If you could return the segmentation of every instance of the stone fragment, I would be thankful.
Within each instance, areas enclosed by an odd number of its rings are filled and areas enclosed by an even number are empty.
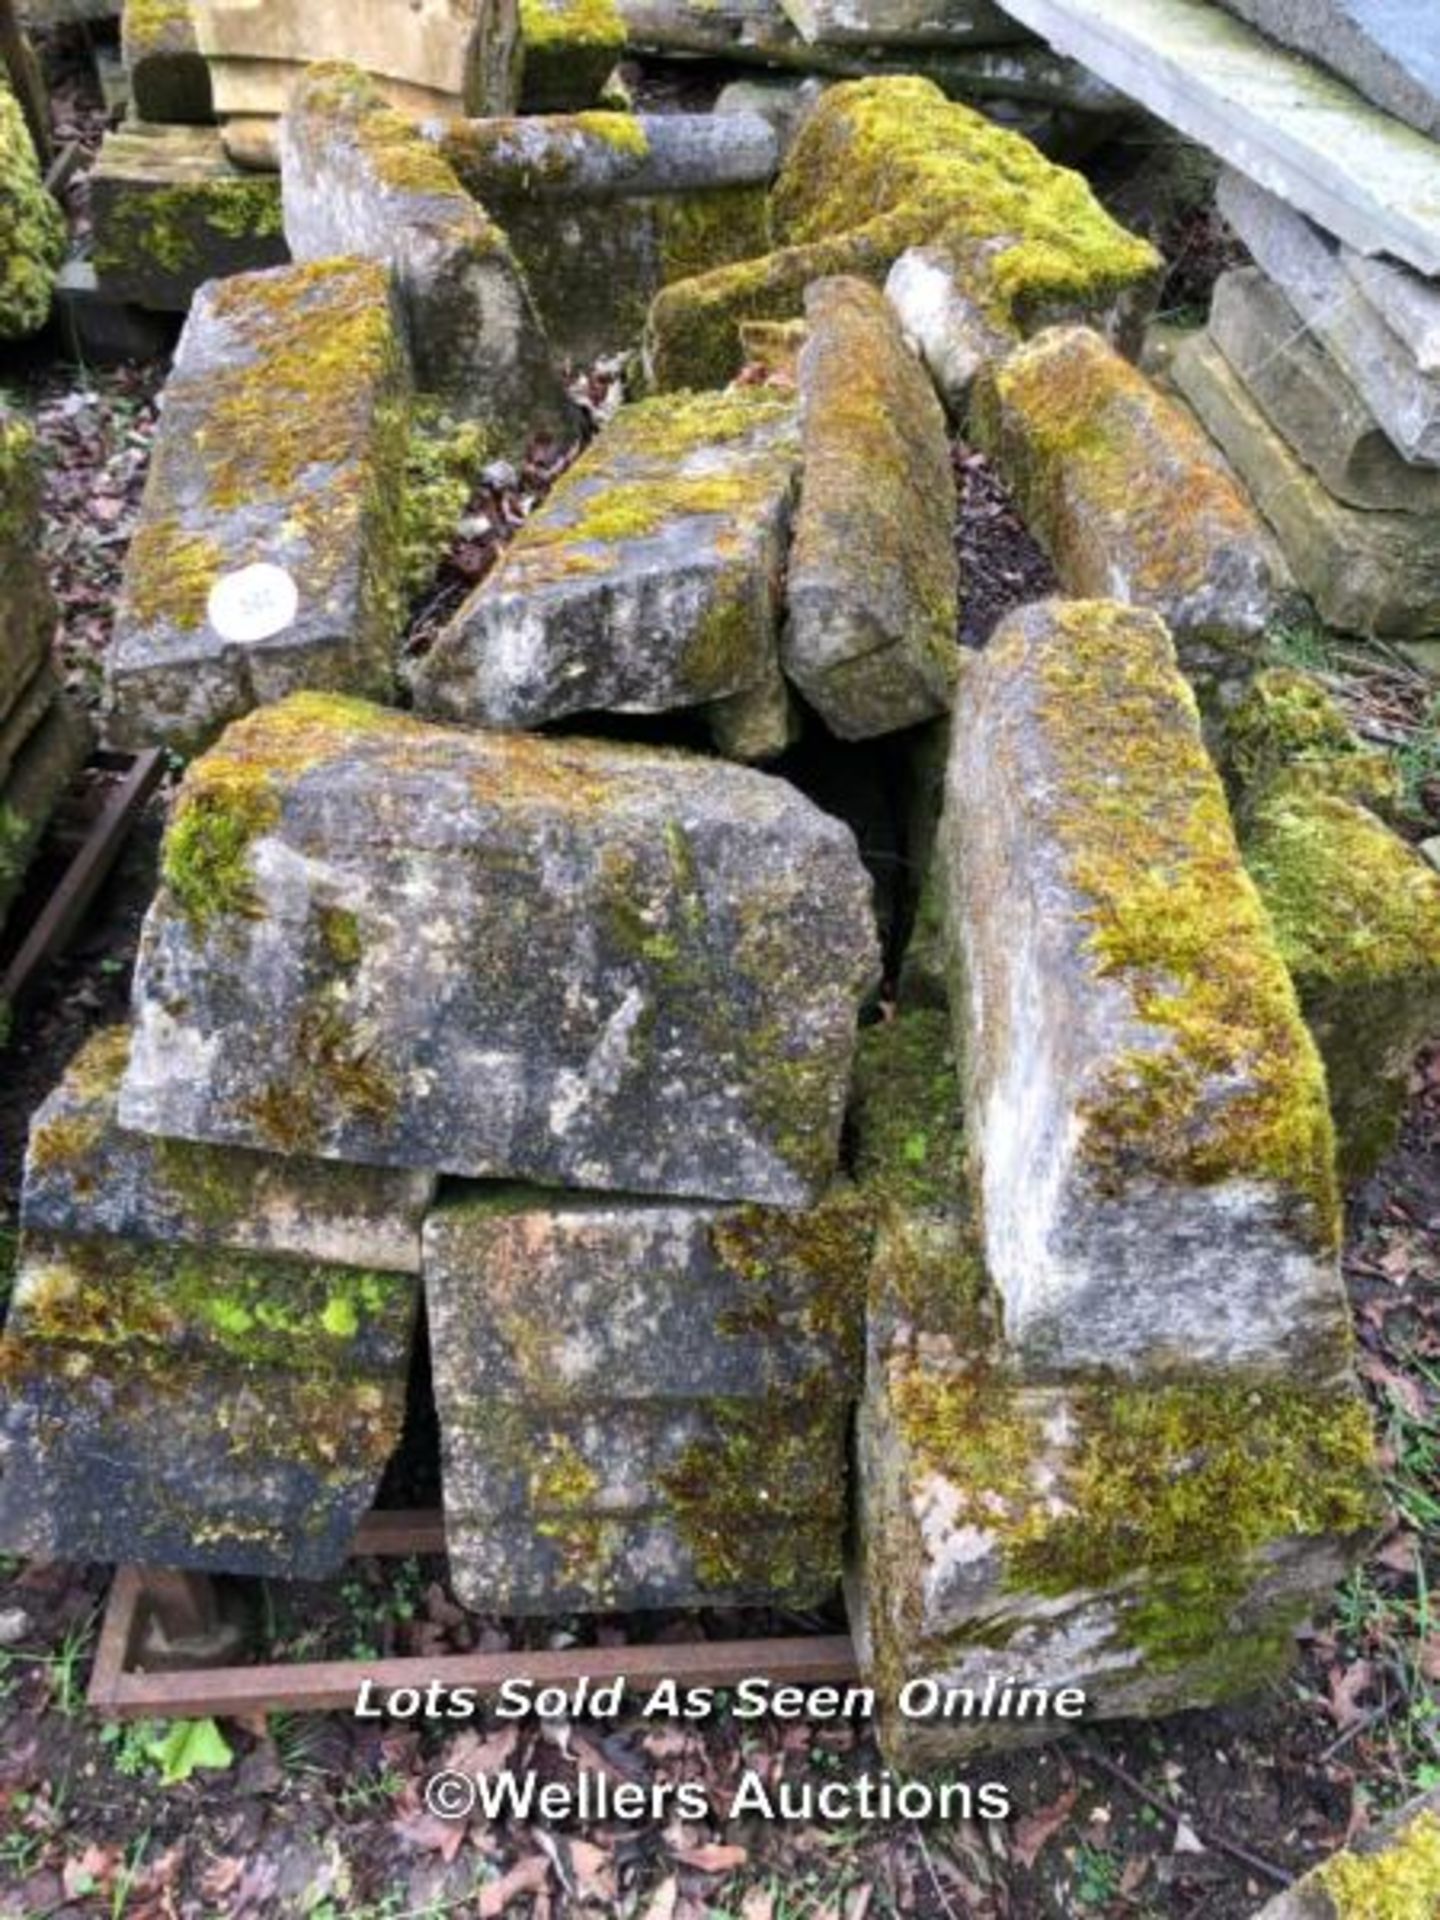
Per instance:
[[[1009,354],[1020,339],[1019,329],[995,320],[982,295],[990,280],[989,261],[1006,250],[1004,241],[930,245],[908,249],[895,262],[885,281],[885,293],[908,337],[914,341],[950,414],[963,420],[976,378],[984,369]]]
[[[1440,471],[1410,464],[1396,449],[1344,371],[1315,338],[1277,286],[1256,269],[1227,272],[1215,285],[1208,332],[1269,423],[1339,502],[1361,509],[1435,515],[1440,512]]]
[[[0,797],[0,919],[5,914],[17,894],[31,858],[56,807],[87,757],[90,745],[89,730],[64,701],[56,701],[20,749]]]
[[[1368,1829],[1349,1845],[1264,1905],[1254,1920],[1363,1920],[1371,1914],[1378,1920],[1430,1920],[1440,1896],[1440,1787],[1409,1803],[1378,1827]]]
[[[8,716],[47,655],[56,620],[56,611],[41,553],[41,507],[39,455],[33,430],[17,416],[0,410],[0,717]]]
[[[948,709],[957,671],[958,573],[954,541],[956,502],[944,416],[926,374],[910,353],[882,293],[864,281],[838,279],[816,282],[805,295],[809,337],[798,359],[803,425],[804,476],[787,579],[787,619],[782,657],[785,670],[832,732],[844,739],[862,739],[914,725]]]
[[[806,116],[824,91],[825,82],[816,76],[776,77],[765,76],[728,82],[716,99],[714,110],[717,114],[740,113],[759,116],[769,124],[776,137],[778,157],[783,159]]]
[[[1303,784],[1281,782],[1262,795],[1252,812],[1243,841],[1246,863],[1259,888],[1306,1019],[1321,1051],[1339,1144],[1341,1174],[1348,1183],[1369,1175],[1397,1138],[1411,1067],[1418,1050],[1440,1025],[1440,879],[1417,852],[1356,801]]]
[[[956,1046],[963,1059],[986,1262],[1003,1303],[1007,1343],[1029,1378],[1098,1366],[1119,1377],[1250,1368],[1258,1375],[1300,1371],[1318,1385],[1344,1368],[1347,1319],[1337,1274],[1334,1144],[1321,1068],[1255,887],[1241,865],[1222,786],[1201,741],[1196,707],[1162,623],[1151,613],[1108,603],[1046,601],[1011,615],[961,678],[941,839],[944,897],[957,981]]]
[[[769,238],[768,186],[778,163],[776,135],[760,116],[699,114],[643,115],[599,112],[452,123],[442,131],[442,151],[465,186],[505,231],[556,349],[582,364],[633,345],[655,292],[671,281],[763,249]]]
[[[802,311],[805,287],[825,275],[854,274],[881,284],[900,255],[944,237],[955,243],[1010,237],[984,292],[994,324],[1028,331],[1061,313],[1104,306],[1153,286],[1159,262],[1148,244],[1124,233],[1101,208],[1083,179],[1046,161],[1026,140],[945,97],[925,79],[898,78],[844,83],[830,88],[808,115],[783,164],[772,200],[776,250],[669,285],[655,300],[647,325],[646,353],[653,379],[665,387],[721,384],[738,370],[740,320],[793,318]]]
[[[1367,103],[1346,84],[1283,51],[1206,0],[1129,0],[1122,11],[1109,0],[1005,0],[1008,13],[1169,124],[1211,150],[1361,253],[1388,253],[1428,275],[1440,273],[1440,149]]]
[[[870,888],[850,832],[780,781],[724,764],[656,750],[444,729],[332,696],[300,695],[243,721],[190,770],[165,844],[163,888],[150,914],[136,985],[136,1030],[119,1116],[128,1129],[362,1163],[532,1178],[571,1186],[801,1205],[811,1200],[833,1172],[858,1007],[877,974]],[[338,950],[331,936],[338,911],[348,931]]]
[[[1435,516],[1360,510],[1340,504],[1272,429],[1224,358],[1205,340],[1197,336],[1178,353],[1172,370],[1175,383],[1268,518],[1296,580],[1328,624],[1348,631],[1403,636],[1440,632],[1440,520]]]
[[[100,290],[108,299],[161,311],[185,312],[203,282],[280,264],[286,260],[279,180],[242,172],[225,157],[218,132],[209,128],[128,125],[107,135],[89,180],[94,231],[94,265]]]
[[[1262,31],[1269,38],[1322,64],[1368,99],[1431,138],[1440,138],[1440,47],[1434,32],[1434,16],[1427,0],[1221,0],[1225,7]]]
[[[520,109],[528,113],[568,112],[596,105],[625,47],[625,26],[614,0],[520,0],[521,73]]]
[[[622,408],[512,541],[503,560],[444,629],[414,678],[420,711],[490,727],[531,728],[569,715],[607,711],[651,713],[702,705],[757,687],[772,673],[779,632],[787,535],[799,460],[798,429],[792,398],[753,387],[728,394],[657,398]]]
[[[313,68],[297,89],[281,125],[286,240],[297,262],[352,254],[383,262],[393,273],[405,311],[417,382],[456,419],[479,419],[492,429],[498,444],[521,447],[533,432],[568,435],[577,424],[524,279],[504,235],[462,187],[441,154],[356,68]]]
[[[0,341],[21,339],[40,330],[49,318],[55,280],[66,249],[66,228],[60,208],[43,187],[39,165],[21,109],[5,77],[0,72]]]
[[[1220,181],[1216,203],[1260,266],[1278,283],[1314,334],[1347,373],[1404,459],[1432,466],[1440,465],[1440,369],[1421,365],[1402,336],[1394,331],[1346,272],[1337,245],[1280,201],[1231,170]],[[1440,160],[1437,156],[1437,186],[1440,182]]]
[[[1246,677],[1276,601],[1277,571],[1275,551],[1261,521],[1206,438],[1187,415],[1091,330],[1068,327],[1044,332],[987,373],[977,385],[971,416],[971,434],[999,465],[1027,525],[1046,549],[1065,592],[1078,596],[1107,597],[1154,610],[1168,623],[1187,674],[1204,687]]]
[[[1345,273],[1386,326],[1400,339],[1420,369],[1427,373],[1440,372],[1440,288],[1433,282],[1387,260],[1367,258],[1342,247],[1340,258]]]
[[[430,1174],[353,1167],[158,1138],[122,1130],[115,1116],[119,1090],[129,1055],[128,1028],[105,1028],[87,1043],[32,1121],[25,1170],[23,1225],[33,1234],[75,1239],[97,1235],[193,1248],[218,1247],[391,1272],[419,1273],[421,1224],[437,1184]]]
[[[129,551],[106,673],[108,731],[118,742],[198,748],[229,720],[297,687],[337,688],[384,697],[392,691],[399,617],[400,513],[408,418],[408,372],[386,271],[380,264],[342,258],[211,283],[199,294],[176,354],[138,526]]]
[[[209,70],[198,48],[192,0],[125,0],[121,26],[121,53],[130,89],[132,115],[141,121],[165,124],[209,124],[215,116]]]

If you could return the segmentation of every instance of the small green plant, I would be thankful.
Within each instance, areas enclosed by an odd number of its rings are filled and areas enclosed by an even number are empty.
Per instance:
[[[108,1723],[101,1733],[101,1742],[112,1748],[116,1771],[128,1777],[141,1777],[154,1770],[163,1786],[184,1783],[200,1770],[226,1770],[232,1765],[235,1755],[213,1718],[167,1722],[143,1720],[131,1723]]]
[[[1266,633],[1267,651],[1273,660],[1279,663],[1311,671],[1325,671],[1333,666],[1334,638],[1309,602],[1297,599],[1287,604],[1271,622]]]
[[[1080,1906],[1102,1908],[1117,1897],[1121,1867],[1118,1857],[1107,1849],[1083,1842],[1076,1847],[1073,1859],[1075,1897]]]

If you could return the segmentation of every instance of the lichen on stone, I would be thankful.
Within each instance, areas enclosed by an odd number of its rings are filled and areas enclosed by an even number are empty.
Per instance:
[[[1428,1809],[1419,1812],[1390,1843],[1366,1855],[1347,1849],[1319,1868],[1313,1882],[1327,1896],[1333,1906],[1335,1920],[1432,1920],[1440,1905],[1440,1814]]]
[[[0,340],[20,339],[41,329],[49,318],[55,280],[65,252],[66,232],[62,211],[43,186],[40,169],[22,111],[6,79],[0,73]]]

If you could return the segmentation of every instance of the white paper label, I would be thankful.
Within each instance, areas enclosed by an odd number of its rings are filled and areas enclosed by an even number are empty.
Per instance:
[[[217,579],[208,598],[208,620],[223,640],[238,643],[260,642],[277,635],[293,624],[299,609],[299,590],[289,571],[272,563],[255,563]]]

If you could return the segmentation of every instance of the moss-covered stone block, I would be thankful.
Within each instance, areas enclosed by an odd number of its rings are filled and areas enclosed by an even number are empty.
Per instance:
[[[972,406],[972,433],[1003,471],[1029,528],[1046,548],[1065,592],[1079,597],[1102,596],[1155,610],[1169,626],[1185,670],[1203,691],[1247,678],[1276,603],[1278,557],[1258,515],[1194,420],[1092,330],[1068,327],[1044,332],[980,377]]]
[[[1252,681],[1243,699],[1225,717],[1222,744],[1223,767],[1231,784],[1234,806],[1240,818],[1282,777],[1291,787],[1303,786],[1355,800],[1383,815],[1400,807],[1402,782],[1393,758],[1382,750],[1365,747],[1333,696],[1313,675],[1289,666],[1264,668]]]
[[[878,971],[869,885],[850,831],[780,781],[718,761],[656,749],[447,729],[336,696],[301,694],[241,721],[189,771],[163,848],[163,888],[150,914],[137,981],[135,1036],[119,1109],[121,1125],[147,1132],[369,1164],[531,1178],[568,1186],[807,1205],[834,1174],[858,1010]]]
[[[283,235],[280,182],[274,175],[246,173],[227,160],[218,132],[210,128],[131,124],[107,135],[90,178],[94,265],[100,290],[107,299],[162,311],[185,312],[203,282],[280,264],[288,257]]]
[[[625,47],[625,22],[614,0],[520,0],[521,69],[520,110],[535,113],[567,112],[596,105]]]
[[[1136,1377],[1209,1368],[1333,1379],[1346,1367],[1349,1328],[1336,1263],[1338,1218],[1333,1139],[1322,1068],[1264,906],[1241,861],[1222,783],[1202,743],[1196,703],[1158,617],[1117,603],[1048,601],[1011,615],[961,679],[940,844],[960,1047],[985,1252],[1018,1364],[1045,1378],[1096,1365]]]
[[[56,612],[41,554],[41,484],[39,454],[32,428],[16,415],[0,410],[0,719],[9,716],[46,658],[56,621]]]
[[[139,521],[129,549],[107,669],[106,704],[111,737],[136,746],[162,741],[189,752],[205,745],[228,720],[298,687],[334,688],[386,698],[393,692],[400,615],[401,533],[409,408],[409,374],[386,267],[375,261],[334,259],[212,283],[198,298],[177,350]]]
[[[1077,307],[1094,311],[1154,286],[1160,263],[1148,244],[1128,234],[1100,207],[1082,176],[1049,163],[1029,142],[970,109],[948,101],[938,87],[920,78],[885,78],[839,84],[823,94],[788,151],[771,201],[777,251],[677,283],[656,297],[647,325],[646,354],[653,380],[662,387],[721,384],[739,370],[738,324],[743,320],[793,318],[801,312],[805,287],[823,275],[856,274],[882,284],[900,255],[944,235],[949,241],[1010,239],[983,291],[995,324],[1028,332]]]
[[[883,294],[862,280],[818,281],[805,296],[809,335],[798,362],[803,428],[804,475],[787,578],[787,618],[782,656],[786,671],[833,733],[848,739],[867,738],[913,726],[948,709],[958,674],[958,569],[954,546],[955,492],[944,416],[927,376],[910,352]]]
[[[1430,1920],[1440,1902],[1440,1789],[1435,1789],[1406,1805],[1381,1825],[1369,1828],[1350,1845],[1268,1902],[1254,1920]]]
[[[1369,1174],[1397,1137],[1413,1058],[1440,1023],[1440,874],[1362,804],[1289,777],[1274,784],[1254,806],[1244,840],[1246,863],[1258,887],[1321,1054],[1340,1147],[1340,1168],[1347,1182]]]
[[[19,340],[40,330],[49,318],[55,281],[65,252],[65,225],[59,206],[44,189],[38,162],[21,109],[6,79],[0,74],[0,340]]]
[[[199,48],[192,0],[125,0],[121,21],[121,53],[130,86],[131,112],[142,121],[160,124],[209,124],[215,118],[209,69]]]
[[[623,407],[509,545],[503,561],[456,613],[415,675],[416,705],[435,716],[500,728],[530,728],[575,714],[700,708],[762,686],[773,678],[782,620],[787,537],[800,463],[799,423],[792,397],[755,387],[724,395],[668,396]]]
[[[498,450],[520,451],[535,432],[568,440],[580,427],[525,280],[504,233],[464,189],[441,153],[406,116],[389,106],[376,83],[353,67],[334,65],[310,68],[292,95],[280,130],[286,239],[296,261],[321,261],[345,254],[381,261],[392,270],[404,308],[418,385],[455,419],[483,423]]]

